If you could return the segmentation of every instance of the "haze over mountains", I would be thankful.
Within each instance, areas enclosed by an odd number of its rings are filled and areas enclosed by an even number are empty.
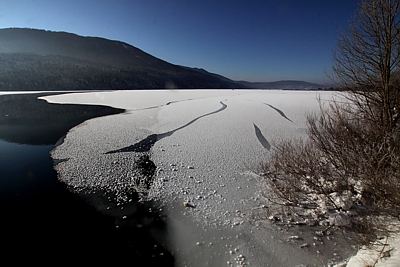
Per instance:
[[[0,90],[55,90],[120,89],[166,89],[239,88],[291,89],[314,89],[327,87],[322,85],[297,81],[284,81],[269,83],[253,83],[242,81],[234,81],[217,74],[210,73],[202,69],[192,68],[172,64],[157,58],[135,47],[123,42],[94,37],[84,37],[64,32],[55,32],[32,29],[10,28],[0,30]]]

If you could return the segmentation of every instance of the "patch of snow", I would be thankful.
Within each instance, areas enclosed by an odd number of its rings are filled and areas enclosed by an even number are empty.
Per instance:
[[[347,267],[363,267],[367,266],[382,267],[396,267],[400,266],[400,234],[394,234],[388,238],[386,246],[376,243],[371,247],[364,247],[358,251],[356,255],[350,258],[350,259],[347,263]]]

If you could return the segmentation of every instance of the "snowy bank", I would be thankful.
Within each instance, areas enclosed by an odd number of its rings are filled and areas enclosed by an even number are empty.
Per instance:
[[[350,258],[347,263],[347,267],[363,267],[367,266],[384,267],[396,267],[400,266],[400,234],[392,234],[387,238],[383,238],[369,247],[364,247],[357,252],[357,254]]]

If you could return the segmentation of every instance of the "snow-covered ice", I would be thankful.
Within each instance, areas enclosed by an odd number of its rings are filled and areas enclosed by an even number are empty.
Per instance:
[[[96,192],[110,192],[122,203],[129,200],[129,191],[139,189],[136,178],[145,175],[137,172],[137,166],[142,158],[155,164],[153,183],[146,197],[159,204],[165,216],[168,229],[167,247],[174,253],[177,266],[322,266],[345,259],[356,252],[341,236],[316,236],[315,232],[296,228],[288,231],[269,224],[263,201],[259,177],[252,173],[261,161],[267,158],[275,143],[281,139],[306,137],[305,113],[319,110],[318,96],[324,101],[331,98],[333,92],[237,90],[180,90],[176,91],[160,90],[156,91],[126,91],[82,93],[42,97],[48,101],[55,103],[98,104],[127,109],[126,113],[89,120],[70,130],[63,143],[52,151],[53,159],[60,162],[55,166],[60,179],[76,191],[88,197],[88,201],[100,211],[107,212],[110,208],[107,201],[97,196]]]

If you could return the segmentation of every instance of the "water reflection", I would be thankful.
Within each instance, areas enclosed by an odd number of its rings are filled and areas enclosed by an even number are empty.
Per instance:
[[[8,95],[4,95],[0,96],[0,139],[15,143],[35,145],[53,145],[73,127],[91,118],[120,113],[125,110],[108,107],[92,105],[52,104],[46,102],[45,100],[37,99],[37,97],[50,94],[40,93],[42,94]]]
[[[52,168],[53,164],[49,154],[54,145],[59,140],[73,127],[91,118],[124,112],[124,110],[101,106],[48,104],[45,100],[36,99],[40,96],[47,94],[43,93],[39,94],[0,95],[0,102],[0,186],[1,184],[0,193],[1,206],[8,205],[8,203],[43,193],[44,190],[50,190],[57,183],[57,179],[53,179],[56,174]]]
[[[124,218],[102,214],[96,211],[94,207],[85,204],[81,198],[67,190],[65,185],[58,181],[49,153],[56,143],[73,127],[91,118],[124,112],[123,110],[100,106],[57,104],[51,104],[36,98],[49,93],[0,96],[0,206],[1,214],[0,227],[8,232],[1,238],[5,247],[2,254],[4,262],[9,257],[15,262],[20,260],[30,262],[53,263],[55,258],[82,264],[93,264],[109,262],[116,264],[124,264],[144,260],[148,263],[166,266],[173,266],[173,256],[157,243],[151,232],[155,229],[162,234],[164,230],[164,224],[158,213],[151,209],[153,203],[132,203],[133,209],[126,208]],[[143,218],[148,218],[144,221],[152,223],[143,224]],[[17,254],[25,257],[15,258]]]
[[[7,204],[40,194],[44,191],[49,190],[58,183],[57,179],[53,179],[55,174],[52,168],[53,164],[51,159],[49,156],[49,152],[54,146],[48,145],[39,146],[18,144],[7,142],[0,140],[0,201],[1,205]]]

